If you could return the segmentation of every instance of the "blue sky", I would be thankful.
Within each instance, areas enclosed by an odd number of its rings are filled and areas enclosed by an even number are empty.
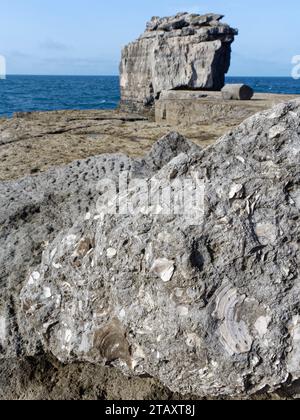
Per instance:
[[[128,42],[133,40],[144,30],[146,21],[154,15],[163,16],[174,14],[180,11],[187,11],[203,13],[214,12],[225,14],[225,21],[240,30],[240,34],[233,45],[233,51],[230,75],[235,76],[289,76],[291,72],[291,60],[293,55],[300,55],[300,4],[299,0],[228,0],[189,1],[177,0],[60,0],[10,0],[1,2],[0,53],[6,57],[8,74],[43,74],[110,75],[117,74],[121,48]]]

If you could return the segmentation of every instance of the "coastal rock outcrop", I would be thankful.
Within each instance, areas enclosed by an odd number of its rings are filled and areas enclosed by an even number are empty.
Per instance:
[[[16,331],[21,339],[16,342],[32,352],[43,349],[63,362],[82,361],[114,365],[128,375],[149,375],[159,379],[173,391],[200,396],[250,395],[263,390],[273,391],[300,378],[299,313],[300,282],[299,278],[300,144],[300,101],[294,101],[253,116],[209,148],[191,151],[179,138],[179,155],[167,163],[158,161],[158,171],[148,173],[145,183],[133,182],[129,189],[118,189],[114,195],[102,193],[95,209],[87,209],[88,213],[80,217],[72,228],[62,230],[51,244],[45,247],[41,264],[32,265],[19,297],[15,296],[20,311]],[[161,191],[174,191],[179,184],[187,189],[189,201],[182,201],[182,195],[173,195],[171,201]],[[1,317],[1,343],[4,348],[6,314]],[[130,200],[130,209],[120,215],[120,209]],[[153,185],[151,201],[146,186]],[[179,211],[174,212],[174,205],[179,202]]]
[[[39,341],[34,333],[26,338],[27,334],[20,334],[20,326],[22,319],[19,303],[19,293],[30,267],[40,264],[42,254],[49,244],[62,230],[70,228],[83,213],[88,221],[95,209],[100,192],[99,187],[100,183],[108,180],[117,182],[120,172],[124,171],[134,178],[152,175],[180,153],[191,154],[201,149],[176,133],[170,133],[157,142],[146,156],[142,159],[132,159],[122,154],[110,155],[106,154],[75,162],[64,167],[59,167],[38,175],[26,177],[20,180],[0,183],[0,358],[22,357],[35,354]]]
[[[220,90],[224,85],[225,75],[230,67],[231,45],[238,32],[226,24],[221,22],[223,16],[215,14],[200,15],[184,13],[172,17],[162,18],[154,17],[147,25],[145,33],[140,36],[137,41],[129,44],[123,49],[120,70],[121,98],[121,108],[132,111],[144,111],[150,109],[163,90],[180,89],[184,88],[189,89]]]

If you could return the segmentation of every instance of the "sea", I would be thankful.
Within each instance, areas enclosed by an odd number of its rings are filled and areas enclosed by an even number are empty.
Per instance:
[[[10,117],[16,112],[48,111],[57,110],[67,110],[76,109],[80,110],[99,109],[115,109],[118,105],[120,98],[119,81],[119,77],[115,76],[32,76],[8,75],[6,79],[0,81],[0,117]],[[300,80],[296,80],[286,77],[227,77],[227,83],[244,83],[251,86],[256,92],[263,93],[294,94],[300,94]]]

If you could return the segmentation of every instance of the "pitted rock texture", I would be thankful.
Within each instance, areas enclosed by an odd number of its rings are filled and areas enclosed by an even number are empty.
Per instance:
[[[208,14],[203,16],[185,13],[181,13],[175,16],[166,18],[154,17],[147,25],[145,33],[136,41],[128,45],[123,49],[120,70],[121,98],[121,109],[133,111],[145,111],[150,108],[163,90],[180,89],[192,89],[219,90],[224,86],[225,76],[229,69],[231,54],[231,44],[237,34],[237,30],[224,23],[220,22],[222,15]]]
[[[100,214],[98,209],[87,219],[78,221],[70,230],[61,232],[44,251],[41,266],[33,267],[20,294],[21,317],[17,328],[25,344],[35,337],[41,348],[65,363],[83,361],[112,364],[128,375],[150,375],[160,380],[173,391],[202,397],[213,396],[251,395],[264,390],[271,392],[300,378],[299,313],[300,284],[299,280],[300,140],[300,101],[278,105],[270,111],[255,115],[218,141],[216,145],[190,155],[182,153],[149,178],[160,187],[187,177],[205,186],[204,205],[199,206],[199,212],[203,212],[203,221],[192,224],[189,215],[164,215],[158,211],[155,215],[143,211],[121,216]],[[134,203],[144,202],[145,196],[137,185],[128,192]],[[127,193],[121,190],[114,199],[122,202]]]
[[[99,183],[104,180],[118,180],[120,171],[126,171],[133,177],[144,177],[150,173],[154,173],[179,154],[183,152],[190,154],[201,149],[175,133],[170,133],[157,142],[146,156],[142,159],[132,159],[122,155],[102,155],[81,161],[77,161],[65,167],[53,169],[45,173],[12,182],[0,182],[0,357],[12,358],[18,356],[35,354],[40,342],[33,337],[26,339],[20,332],[20,324],[22,320],[19,304],[19,293],[30,267],[40,264],[42,253],[62,229],[69,229],[80,215],[89,220],[95,208],[99,194]],[[90,244],[84,241],[81,245],[83,250]]]

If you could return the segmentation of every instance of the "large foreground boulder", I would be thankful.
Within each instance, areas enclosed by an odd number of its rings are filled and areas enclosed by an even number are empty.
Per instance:
[[[140,38],[123,49],[120,70],[121,98],[121,108],[132,111],[144,111],[152,106],[163,90],[180,89],[194,89],[219,90],[224,86],[225,76],[230,66],[231,50],[231,45],[237,32],[237,30],[224,23],[220,22],[223,16],[214,14],[200,15],[181,13],[175,16],[166,18],[154,17],[147,25],[146,31]]]
[[[71,228],[75,221],[82,215],[88,219],[95,210],[100,191],[101,182],[113,181],[117,182],[120,172],[124,171],[131,178],[145,177],[155,173],[180,153],[191,154],[200,149],[176,133],[170,133],[156,143],[144,159],[132,159],[121,154],[111,155],[102,155],[73,163],[69,165],[52,169],[45,173],[10,182],[0,182],[0,358],[22,357],[35,354],[39,345],[39,340],[36,335],[20,334],[20,326],[23,322],[23,315],[20,310],[20,303],[19,294],[26,276],[32,267],[40,264],[43,251],[55,238],[62,230]]]
[[[219,140],[216,145],[191,154],[182,153],[147,178],[147,182],[142,184],[136,180],[128,187],[116,188],[115,194],[103,188],[97,206],[71,228],[61,232],[44,251],[41,265],[33,267],[21,292],[19,303],[21,309],[17,332],[28,350],[50,352],[62,362],[83,361],[112,364],[128,375],[150,375],[159,379],[172,390],[185,394],[191,393],[199,396],[250,395],[263,390],[272,391],[300,378],[299,246],[300,174],[299,166],[300,150],[300,101],[294,101],[256,115]],[[113,188],[113,184],[105,183],[104,187]],[[30,345],[35,339],[40,346]]]

